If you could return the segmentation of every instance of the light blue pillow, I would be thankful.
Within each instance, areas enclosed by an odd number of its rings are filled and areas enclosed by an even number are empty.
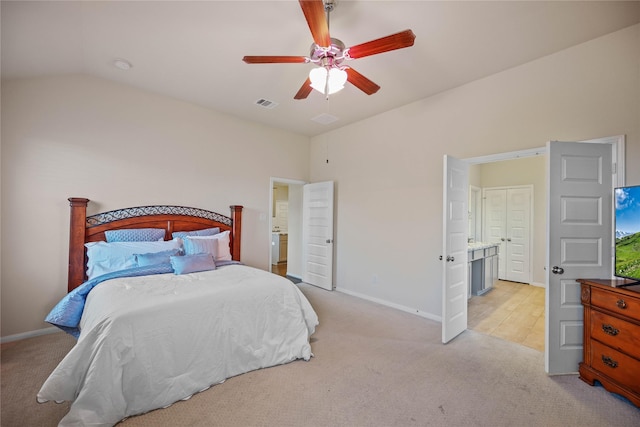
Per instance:
[[[141,254],[134,254],[134,257],[138,266],[140,267],[159,264],[164,263],[170,263],[170,256],[177,256],[182,253],[182,249],[172,249],[158,252]]]
[[[218,244],[216,239],[210,238],[200,238],[200,236],[188,236],[183,239],[183,247],[186,255],[204,254],[208,254],[212,256],[215,260],[218,254]]]
[[[209,254],[195,254],[197,255],[174,256],[170,256],[170,261],[176,275],[185,274],[196,272],[211,270],[215,270],[216,266],[213,257]]]
[[[189,231],[173,232],[172,234],[172,238],[183,238],[187,236],[209,236],[214,235],[220,233],[220,227],[215,227],[213,228],[204,229],[198,230]]]
[[[152,241],[164,240],[165,234],[165,230],[156,228],[143,228],[139,229],[122,229],[105,231],[105,238],[108,243],[119,242],[129,242]]]

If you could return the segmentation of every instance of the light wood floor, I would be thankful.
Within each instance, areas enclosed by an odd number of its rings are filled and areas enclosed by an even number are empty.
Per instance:
[[[272,273],[285,277],[286,277],[287,269],[287,264],[285,263],[280,263],[276,264],[272,264]]]
[[[493,290],[481,296],[474,296],[469,300],[468,309],[468,328],[472,330],[501,338],[508,341],[515,342],[540,351],[544,351],[545,296],[545,288],[507,281],[498,281]]]

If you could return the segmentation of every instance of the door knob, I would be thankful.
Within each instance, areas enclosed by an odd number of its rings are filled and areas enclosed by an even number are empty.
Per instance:
[[[447,260],[446,258],[447,261],[451,261],[451,262],[455,260],[456,259],[452,256],[447,256]]]
[[[562,274],[564,273],[564,269],[560,267],[556,266],[554,266],[551,271],[555,274]]]

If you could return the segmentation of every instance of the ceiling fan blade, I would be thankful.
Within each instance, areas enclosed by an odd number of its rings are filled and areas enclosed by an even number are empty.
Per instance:
[[[329,29],[325,13],[325,10],[323,0],[298,0],[306,19],[315,43],[322,47],[327,47],[331,46],[331,41],[329,33]]]
[[[302,56],[244,56],[243,61],[248,64],[278,63],[304,63],[308,61],[306,57]]]
[[[350,47],[348,51],[349,56],[353,59],[360,58],[385,52],[404,48],[412,46],[416,37],[412,30],[407,30],[374,40]]]
[[[377,92],[381,87],[375,83],[353,69],[354,68],[347,67],[345,71],[347,72],[347,80],[352,84],[364,92],[368,95],[371,95]]]
[[[309,78],[307,78],[305,82],[294,97],[297,100],[306,99],[311,92],[313,90],[311,86],[311,82]]]

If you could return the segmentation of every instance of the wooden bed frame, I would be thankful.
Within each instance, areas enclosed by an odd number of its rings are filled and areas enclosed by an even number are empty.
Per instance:
[[[105,240],[105,231],[119,229],[142,228],[165,228],[165,240],[171,240],[172,232],[183,231],[191,231],[205,228],[218,227],[223,231],[230,230],[230,249],[233,260],[240,260],[241,246],[241,227],[243,206],[231,205],[231,217],[202,209],[180,206],[162,205],[127,208],[100,213],[87,217],[86,212],[89,199],[72,197],[68,199],[70,203],[70,229],[68,279],[68,291],[71,291],[86,281],[86,252],[84,243]]]

